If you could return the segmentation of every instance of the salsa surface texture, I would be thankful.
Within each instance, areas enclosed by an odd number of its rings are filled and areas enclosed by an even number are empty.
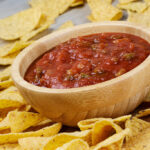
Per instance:
[[[53,48],[40,57],[30,65],[25,75],[25,80],[34,85],[43,87],[59,89],[72,88],[82,87],[84,86],[91,85],[103,82],[119,76],[129,71],[134,68],[146,59],[146,58],[150,53],[150,44],[146,41],[140,37],[128,34],[122,33],[100,33],[96,34],[93,34],[85,36],[81,36],[76,38],[71,39]]]

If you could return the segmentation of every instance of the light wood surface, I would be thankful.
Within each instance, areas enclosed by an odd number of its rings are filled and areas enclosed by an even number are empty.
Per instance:
[[[27,48],[17,56],[12,66],[12,77],[16,85],[28,103],[30,103],[36,110],[50,118],[55,121],[60,121],[65,124],[71,126],[75,126],[78,121],[88,118],[99,117],[115,117],[127,114],[132,111],[141,103],[143,99],[147,94],[149,90],[150,86],[150,56],[141,64],[136,68],[121,76],[105,82],[97,84],[84,87],[67,89],[54,89],[38,87],[28,83],[23,78],[26,71],[29,66],[34,60],[53,47],[63,42],[75,37],[85,35],[96,33],[107,32],[117,32],[128,33],[136,35],[141,37],[150,42],[150,32],[146,29],[130,24],[126,22],[116,22],[110,22],[94,23],[86,24],[67,29],[60,31],[55,32],[38,40]]]

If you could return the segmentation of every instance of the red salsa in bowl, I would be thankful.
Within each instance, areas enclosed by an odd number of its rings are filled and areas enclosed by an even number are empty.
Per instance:
[[[65,42],[58,45],[47,52],[40,57],[31,64],[27,71],[25,75],[25,80],[34,85],[43,87],[59,89],[72,88],[82,87],[84,86],[91,85],[103,82],[112,79],[121,75],[133,69],[147,58],[150,53],[150,44],[145,40],[137,36],[129,34],[123,33],[96,33],[98,34],[93,34],[85,36],[80,36],[76,38],[73,38]]]

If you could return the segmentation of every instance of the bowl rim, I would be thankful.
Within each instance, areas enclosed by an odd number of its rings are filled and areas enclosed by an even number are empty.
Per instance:
[[[106,22],[93,23],[89,23],[78,25],[77,26],[62,30],[51,33],[37,40],[32,44],[24,49],[15,59],[12,65],[11,70],[11,75],[14,82],[27,89],[31,91],[46,93],[50,93],[53,94],[57,93],[61,94],[68,93],[72,93],[76,92],[85,91],[94,90],[98,88],[102,88],[116,83],[120,81],[122,81],[132,76],[143,69],[149,62],[150,65],[150,55],[141,63],[137,66],[131,70],[124,74],[120,76],[103,82],[91,85],[81,87],[73,88],[60,89],[56,89],[41,87],[34,85],[28,82],[22,77],[20,73],[19,68],[21,61],[26,55],[29,51],[33,50],[36,45],[42,41],[44,41],[52,36],[57,33],[58,34],[65,34],[65,32],[70,32],[68,31],[74,30],[78,28],[83,28],[89,26],[99,26],[103,25],[110,26],[114,25],[119,26],[129,27],[141,30],[143,32],[147,32],[145,33],[150,34],[150,31],[146,28],[133,23],[130,23],[126,21],[104,21]],[[121,33],[120,31],[119,33]]]

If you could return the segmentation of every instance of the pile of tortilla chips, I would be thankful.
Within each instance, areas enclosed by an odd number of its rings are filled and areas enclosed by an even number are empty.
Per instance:
[[[20,94],[18,90],[14,85],[10,75],[11,70],[11,66],[7,66],[0,74],[0,150],[150,150],[150,123],[141,119],[150,115],[150,109],[139,111],[135,116],[129,115],[116,118],[98,118],[83,120],[79,122],[75,132],[61,132],[65,130],[61,123],[55,123],[38,113],[29,105],[26,102]],[[82,5],[86,2],[83,0],[30,0],[29,4],[31,8],[22,11],[9,17],[0,20],[0,38],[8,42],[0,48],[0,65],[10,65],[18,54],[22,50],[29,45],[34,42],[33,38],[41,32],[49,28],[55,21],[55,19],[69,9],[78,6]],[[121,9],[128,11],[129,16],[128,21],[144,25],[149,27],[150,25],[149,19],[150,5],[150,0],[141,1],[139,0],[120,0],[116,7],[112,5],[112,0],[87,0],[91,13],[88,19],[93,22],[104,21],[118,20],[122,18],[123,14]],[[59,30],[74,26],[71,20],[66,22],[57,29]],[[150,101],[150,96],[148,96],[145,101]]]
[[[54,123],[49,119],[36,112],[33,108],[25,102],[23,98],[19,93],[17,89],[13,84],[9,86],[0,92],[0,150],[80,150],[142,150],[149,150],[150,146],[149,142],[150,136],[150,123],[139,118],[150,115],[150,109],[143,110],[138,112],[135,116],[129,115],[120,117],[112,119],[113,118],[98,118],[83,120],[78,123],[78,127],[77,131],[67,132],[64,129],[61,123]],[[5,79],[9,78],[10,74],[9,69],[11,68],[6,68],[0,77],[1,79]]]

